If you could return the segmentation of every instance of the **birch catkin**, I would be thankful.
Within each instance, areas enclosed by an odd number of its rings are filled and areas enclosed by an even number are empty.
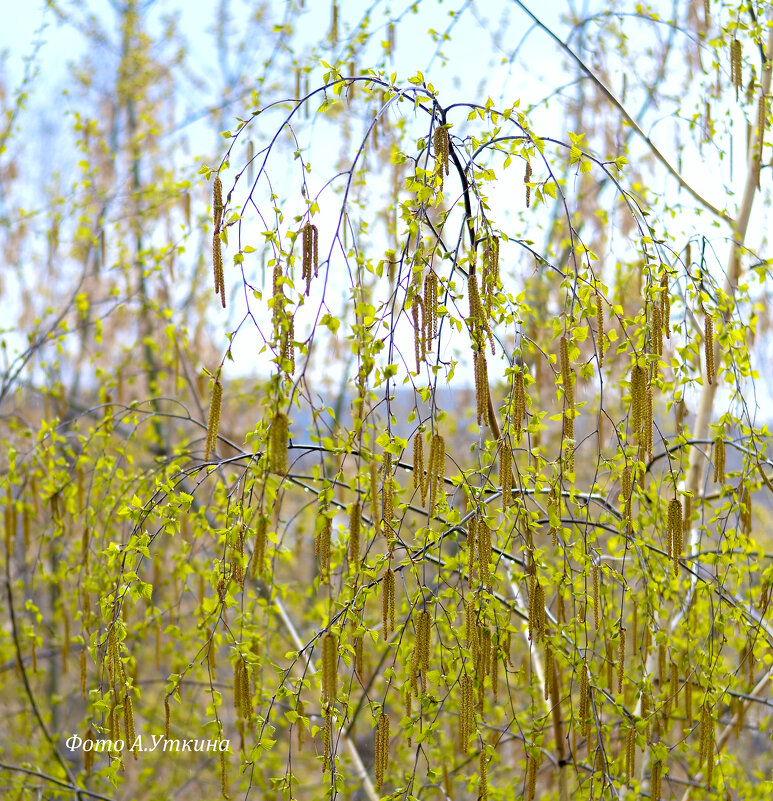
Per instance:
[[[713,320],[710,314],[706,313],[704,320],[704,341],[706,369],[707,380],[710,385],[713,384],[715,375],[714,366],[714,333]]]
[[[713,479],[715,483],[724,484],[725,480],[725,459],[726,457],[724,436],[721,432],[714,442],[714,472]]]
[[[516,442],[520,443],[522,435],[523,426],[526,416],[526,396],[525,389],[524,374],[522,369],[518,369],[514,376],[513,385],[513,420],[515,427]]]
[[[384,574],[382,585],[382,629],[383,639],[387,641],[390,631],[394,631],[395,623],[395,575],[390,566]]]
[[[327,630],[321,637],[322,653],[322,688],[323,699],[327,705],[335,701],[337,689],[337,672],[338,648],[337,637]]]
[[[388,767],[389,755],[390,720],[388,715],[382,711],[377,724],[375,743],[375,764],[374,769],[377,788],[380,789],[383,784],[386,771]]]
[[[209,412],[207,431],[205,457],[205,462],[216,449],[221,410],[222,398],[222,385],[218,378],[216,379],[213,386]]]
[[[274,417],[271,424],[269,434],[269,450],[270,468],[271,472],[281,475],[287,474],[288,458],[288,448],[289,426],[287,415],[279,411]]]
[[[356,571],[359,567],[361,542],[361,505],[359,499],[350,507],[349,528],[349,560],[354,566]]]
[[[440,188],[442,189],[443,185],[444,175],[449,175],[449,159],[450,145],[448,129],[443,125],[436,127],[433,136],[433,141],[436,158],[436,172],[440,179]]]

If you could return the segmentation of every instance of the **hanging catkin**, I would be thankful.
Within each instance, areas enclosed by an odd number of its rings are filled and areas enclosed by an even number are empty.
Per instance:
[[[683,511],[681,501],[677,498],[673,498],[670,503],[668,510],[668,550],[669,558],[673,559],[675,576],[678,572],[679,561],[682,551],[683,523]]]
[[[429,496],[430,516],[434,516],[440,496],[444,494],[446,447],[444,437],[437,433],[432,436],[430,446],[430,450],[427,477],[427,484]]]
[[[704,319],[704,344],[705,354],[706,372],[708,383],[712,384],[714,380],[714,335],[713,320],[710,314],[706,313]]]
[[[418,489],[420,493],[422,505],[426,503],[426,487],[424,463],[424,451],[423,447],[424,441],[424,433],[423,426],[420,426],[414,434],[413,441],[413,486],[415,490]]]
[[[349,560],[356,572],[359,568],[360,555],[361,545],[361,502],[358,500],[350,506],[349,527]]]
[[[476,526],[476,542],[479,558],[478,564],[480,583],[487,588],[491,589],[490,564],[492,551],[491,540],[491,531],[484,518],[480,518]]]
[[[736,90],[736,100],[739,100],[739,93],[743,86],[742,67],[742,42],[738,39],[733,39],[731,43],[731,82]]]
[[[273,419],[270,426],[269,435],[269,462],[271,472],[280,475],[285,475],[287,472],[288,458],[288,449],[289,427],[287,416],[283,412],[278,412]]]
[[[222,396],[222,385],[218,378],[216,379],[213,386],[209,412],[207,431],[205,455],[205,462],[209,459],[210,454],[214,453],[216,446],[221,412]]]
[[[513,384],[513,422],[515,426],[515,432],[516,442],[520,443],[522,435],[523,426],[526,416],[526,399],[524,377],[523,370],[519,368],[514,375]]]
[[[596,304],[597,338],[596,346],[598,355],[599,367],[602,368],[604,361],[604,346],[605,320],[601,294],[596,291],[595,300]]]
[[[502,508],[504,512],[512,503],[513,476],[512,463],[512,452],[506,440],[503,438],[498,442],[499,452],[499,476],[502,494]]]
[[[388,640],[390,631],[394,631],[395,625],[395,575],[390,566],[384,574],[382,584],[382,633],[384,641]]]
[[[389,536],[390,531],[394,514],[393,503],[393,486],[391,454],[387,453],[384,455],[383,466],[382,505],[382,520],[384,524],[384,532],[385,536]]]
[[[744,483],[741,498],[742,509],[741,507],[740,517],[741,529],[743,534],[747,536],[751,535],[752,527],[752,503],[750,493],[747,485]]]
[[[467,536],[468,575],[468,582],[471,587],[473,583],[474,568],[477,543],[477,515],[472,515],[468,521]]]
[[[436,164],[436,173],[440,179],[440,188],[443,188],[444,175],[449,175],[449,159],[450,145],[448,129],[442,125],[435,128],[433,136],[433,143],[435,152]]]
[[[530,184],[532,175],[532,170],[530,162],[527,161],[525,167],[524,180],[526,196],[525,199],[526,203],[526,207],[529,208],[530,206],[531,188]]]
[[[486,356],[484,351],[476,349],[473,354],[474,377],[476,400],[476,413],[478,425],[489,425],[489,388]]]
[[[461,678],[459,683],[460,689],[460,708],[458,728],[458,740],[459,750],[463,753],[467,753],[469,746],[469,739],[475,728],[474,690],[474,686],[472,677],[465,673]]]
[[[423,313],[424,337],[423,335],[426,350],[430,350],[432,342],[437,336],[438,324],[437,320],[438,308],[438,281],[437,276],[431,268],[425,279],[424,286]]]
[[[618,653],[617,693],[622,693],[625,673],[625,658],[626,636],[625,638],[626,629],[621,625],[619,628]]]
[[[302,277],[306,282],[306,287],[305,294],[309,296],[312,276],[318,276],[318,230],[315,225],[308,223],[302,228]]]
[[[414,343],[416,370],[417,375],[421,370],[421,364],[426,358],[426,339],[425,334],[427,325],[424,320],[423,302],[420,296],[414,296],[412,304],[412,315],[414,334]]]
[[[380,530],[379,487],[379,473],[377,461],[374,455],[371,455],[369,467],[370,491],[371,515],[376,535]]]
[[[221,304],[224,309],[226,305],[224,281],[224,274],[222,250],[222,243],[219,232],[217,230],[213,236],[213,262],[214,284],[215,294],[221,295]]]
[[[422,689],[426,693],[427,679],[427,672],[429,668],[430,640],[431,625],[430,614],[426,609],[421,609],[417,615],[415,624],[416,630],[414,646],[411,663],[411,672],[414,689],[417,695],[416,677],[421,673]]]
[[[321,637],[322,655],[322,689],[323,699],[326,704],[334,703],[337,690],[337,672],[338,648],[337,637],[327,630]]]
[[[380,789],[383,784],[386,771],[388,767],[389,753],[390,720],[387,714],[382,712],[378,720],[375,739],[375,765],[374,769],[377,788]]]
[[[724,435],[722,431],[714,441],[714,472],[713,479],[715,483],[724,484],[725,480],[725,460],[726,456]]]
[[[646,373],[644,368],[635,362],[631,371],[630,387],[631,395],[631,423],[633,431],[637,433],[641,431],[644,420],[645,409],[646,381]]]
[[[478,800],[479,801],[488,801],[487,761],[485,748],[480,749],[479,764]]]
[[[667,339],[670,339],[671,330],[670,329],[670,299],[669,290],[668,273],[664,271],[660,283],[661,290],[660,295],[660,299],[662,322],[664,332]]]
[[[560,338],[560,366],[565,399],[567,405],[570,409],[574,408],[574,391],[570,367],[568,341],[565,335]]]

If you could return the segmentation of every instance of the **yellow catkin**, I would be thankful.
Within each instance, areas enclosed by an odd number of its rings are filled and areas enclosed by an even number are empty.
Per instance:
[[[85,647],[80,651],[80,686],[82,698],[86,700],[87,671],[87,655]]]
[[[302,719],[305,717],[305,708],[302,700],[299,698],[296,705],[296,711],[299,717],[296,722],[297,724],[297,738],[298,750],[301,751],[305,742],[305,737],[306,727]]]
[[[388,766],[389,756],[390,720],[386,713],[382,712],[378,720],[377,725],[375,739],[375,764],[374,768],[376,783],[378,790],[382,787]]]
[[[372,455],[369,466],[370,497],[371,509],[371,515],[375,529],[375,533],[378,534],[380,529],[379,489],[379,471],[377,461]]]
[[[221,225],[223,213],[222,184],[220,177],[216,175],[213,182],[213,222],[215,231],[219,231]]]
[[[707,313],[704,318],[704,345],[705,351],[706,373],[708,383],[713,384],[715,376],[714,361],[714,330],[712,317]]]
[[[429,666],[431,622],[429,612],[425,609],[421,609],[417,615],[415,625],[416,630],[413,654],[412,655],[411,670],[414,683],[419,673],[421,673],[422,685],[423,692],[426,692],[427,673]]]
[[[765,95],[760,95],[758,102],[758,118],[757,122],[758,136],[758,143],[759,153],[762,152],[763,141],[766,128],[767,118],[767,104]]]
[[[670,339],[671,332],[670,325],[670,307],[669,278],[668,273],[664,272],[661,278],[660,287],[661,288],[660,297],[661,312],[663,331],[667,339]]]
[[[436,172],[440,179],[440,186],[442,190],[444,175],[449,175],[449,161],[450,143],[448,129],[442,125],[434,129],[433,142],[436,160]]]
[[[650,790],[650,797],[651,801],[660,801],[661,797],[661,785],[662,763],[658,760],[654,760],[651,767]]]
[[[268,520],[266,516],[262,514],[258,516],[255,532],[255,539],[252,558],[250,566],[250,575],[253,579],[257,575],[262,575],[264,567],[265,552],[267,540],[267,530]]]
[[[359,677],[363,678],[365,674],[364,669],[364,638],[361,636],[354,638],[354,664],[355,670]]]
[[[578,714],[580,730],[585,737],[590,727],[589,715],[590,709],[590,684],[587,666],[584,662],[581,667],[580,684],[580,696]]]
[[[329,704],[335,701],[337,689],[337,671],[338,649],[337,637],[328,631],[321,636],[322,644],[322,691],[324,703]]]
[[[209,459],[210,454],[214,453],[216,447],[221,413],[222,397],[222,385],[218,378],[216,379],[213,386],[209,412],[206,443],[205,457],[205,461]]]
[[[269,434],[269,462],[271,472],[280,475],[285,475],[287,472],[288,458],[288,448],[289,426],[287,417],[284,413],[280,412],[275,415],[271,423]]]
[[[223,267],[222,242],[219,232],[217,229],[213,235],[213,264],[214,286],[215,294],[221,295],[221,303],[225,308],[224,268]]]
[[[618,693],[622,693],[625,673],[625,666],[626,628],[621,625],[619,628],[618,653],[617,691]]]
[[[625,764],[626,784],[630,787],[630,781],[635,776],[636,735],[635,726],[630,726],[627,732],[625,758]]]
[[[524,376],[522,369],[518,369],[514,376],[513,385],[513,422],[515,426],[515,430],[516,442],[520,443],[522,435],[523,425],[526,418],[526,398]]]
[[[326,706],[322,712],[324,720],[323,737],[323,763],[322,768],[323,774],[331,765],[331,759],[332,729],[332,715],[329,706]]]
[[[467,536],[468,575],[468,581],[471,587],[473,582],[475,558],[477,543],[477,518],[474,514],[468,521]]]
[[[480,519],[476,527],[476,542],[478,553],[478,567],[481,584],[491,589],[490,565],[492,552],[491,539],[491,530],[484,519]]]
[[[170,714],[169,693],[164,698],[164,725],[165,737],[168,739],[170,735]]]
[[[663,322],[662,309],[659,304],[655,304],[652,310],[652,352],[658,356],[662,356],[663,350]]]
[[[678,571],[678,561],[682,552],[683,524],[683,517],[682,504],[678,498],[675,498],[670,501],[668,512],[668,532],[667,537],[669,558],[673,559],[675,575]]]
[[[445,470],[446,449],[445,440],[443,436],[437,433],[431,438],[427,480],[428,486],[430,510],[430,515],[434,516],[440,496],[444,494]]]
[[[597,335],[597,342],[596,344],[599,364],[599,368],[603,366],[604,358],[604,346],[605,324],[605,319],[603,307],[603,303],[601,294],[597,292],[595,297],[596,307]]]
[[[413,486],[415,490],[418,489],[420,493],[422,504],[426,503],[426,489],[424,461],[424,432],[422,426],[415,433],[413,439]]]
[[[123,701],[124,719],[124,725],[127,747],[135,742],[135,733],[133,709],[131,698],[128,694],[126,694]],[[136,749],[132,749],[132,753],[135,760],[138,758]]]
[[[349,519],[349,561],[354,565],[355,570],[359,568],[361,544],[361,504],[359,500],[351,505]]]
[[[305,294],[309,297],[312,276],[318,276],[318,230],[315,225],[308,223],[302,228],[302,277],[306,282],[306,287]]]
[[[414,334],[414,344],[416,368],[416,373],[420,373],[422,361],[426,358],[426,341],[425,336],[426,326],[424,322],[423,303],[422,299],[418,296],[413,298],[412,310],[412,314]]]
[[[721,432],[714,442],[714,472],[713,479],[715,483],[724,484],[725,480],[725,464],[726,454],[724,438],[724,434]]]
[[[741,502],[742,506],[740,516],[741,532],[747,536],[751,535],[752,527],[752,504],[751,497],[748,486],[744,485],[741,497]]]
[[[530,162],[527,161],[525,167],[524,180],[526,195],[526,207],[529,208],[530,206],[531,188],[530,184],[532,175],[532,170]]]
[[[423,311],[424,315],[423,319],[424,331],[423,339],[427,350],[431,348],[432,341],[437,337],[438,323],[438,283],[437,276],[434,272],[430,270],[425,279],[424,288]]]
[[[560,340],[560,365],[564,395],[566,401],[566,405],[570,408],[574,408],[574,392],[570,367],[568,343],[566,336],[562,336]]]
[[[644,425],[642,435],[642,446],[644,451],[647,455],[648,459],[652,459],[654,419],[653,400],[653,391],[652,386],[649,382],[646,388],[644,402]]]
[[[476,399],[476,415],[478,424],[489,425],[489,387],[486,356],[482,349],[480,350],[476,349],[473,354],[474,379]]]
[[[675,706],[678,703],[679,691],[679,670],[677,664],[673,661],[670,662],[670,684],[669,693],[671,701]]]
[[[527,791],[526,796],[526,801],[534,801],[536,790],[536,782],[538,765],[536,760],[530,753],[527,757],[526,778]]]
[[[501,485],[502,497],[502,508],[504,512],[512,503],[513,478],[512,461],[512,452],[505,438],[499,440],[499,476]]]
[[[384,533],[387,537],[392,524],[394,513],[393,483],[391,454],[385,454],[383,464],[382,508],[381,514],[384,525]]]
[[[469,739],[475,728],[474,691],[474,685],[472,677],[465,673],[461,678],[459,683],[460,687],[460,709],[458,727],[458,740],[459,750],[463,753],[467,753],[469,746]]]
[[[734,39],[731,43],[731,82],[736,90],[736,100],[739,100],[739,93],[743,86],[742,65],[742,42],[738,39]]]
[[[487,760],[485,750],[483,747],[480,752],[479,761],[478,801],[488,801]]]
[[[87,750],[84,746],[84,768],[88,776],[91,776],[94,763],[93,745],[94,741],[94,737],[92,729],[90,728],[85,732],[84,742],[89,742],[92,744]]]
[[[220,749],[220,772],[221,794],[224,799],[230,799],[228,792],[229,781],[228,772],[228,767],[227,752]]]
[[[500,242],[498,237],[492,236],[487,241],[484,261],[483,284],[486,299],[485,310],[490,317],[492,305],[496,290],[499,284],[499,264]]]
[[[599,570],[598,566],[594,564],[592,567],[593,597],[594,623],[594,628],[598,631],[600,623],[600,610],[599,587],[600,580],[599,577]]]
[[[636,362],[632,367],[630,380],[631,402],[631,423],[633,431],[637,433],[641,431],[644,422],[646,399],[646,373],[644,368]]]
[[[494,354],[494,341],[488,318],[481,301],[476,273],[471,269],[468,279],[469,320],[474,350],[483,352],[485,344],[484,336],[488,338]]]
[[[394,631],[395,619],[395,575],[390,566],[384,574],[382,585],[382,634],[385,641],[388,639],[390,631]]]
[[[234,673],[233,678],[233,705],[237,715],[241,715],[242,703],[242,694],[241,669],[241,658],[237,658],[233,664],[233,669]]]

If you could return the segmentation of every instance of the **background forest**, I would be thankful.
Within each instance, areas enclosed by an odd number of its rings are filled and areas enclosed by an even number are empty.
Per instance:
[[[0,496],[4,512],[0,562],[0,795],[10,799],[155,799],[190,798],[406,800],[759,799],[773,794],[770,588],[773,583],[770,336],[773,2],[692,0],[536,3],[513,0],[210,2],[171,0],[49,0],[10,12],[0,43],[0,284],[5,309],[0,336]]]

